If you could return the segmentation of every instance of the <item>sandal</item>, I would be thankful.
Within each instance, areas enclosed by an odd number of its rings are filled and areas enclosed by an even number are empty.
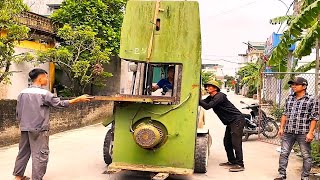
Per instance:
[[[25,176],[24,176],[20,179],[23,180],[30,180],[32,178]]]

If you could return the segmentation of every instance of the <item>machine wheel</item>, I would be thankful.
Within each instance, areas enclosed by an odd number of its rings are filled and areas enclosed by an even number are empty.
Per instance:
[[[114,134],[111,128],[107,133],[105,137],[103,149],[103,154],[105,163],[108,165],[112,163],[113,146],[113,138]]]
[[[209,136],[210,135],[206,134],[202,136],[198,136],[196,140],[195,156],[195,160],[194,171],[197,173],[206,173],[207,171],[209,155]]]
[[[279,129],[279,127],[277,123],[271,118],[268,118],[263,127],[263,129],[262,133],[265,137],[269,138],[273,138],[277,137]]]

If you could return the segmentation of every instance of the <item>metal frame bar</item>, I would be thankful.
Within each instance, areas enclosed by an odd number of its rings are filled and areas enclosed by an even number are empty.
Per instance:
[[[180,101],[181,90],[182,76],[182,70],[183,66],[181,65],[175,65],[175,72],[174,83],[173,92],[172,96],[176,98],[176,101]]]

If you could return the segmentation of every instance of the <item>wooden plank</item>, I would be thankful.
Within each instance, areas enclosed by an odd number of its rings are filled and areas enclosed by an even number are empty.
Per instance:
[[[105,174],[113,174],[118,173],[122,171],[122,169],[110,168],[109,169],[109,165],[107,169],[104,173]]]
[[[149,61],[152,53],[152,51],[154,40],[154,32],[156,28],[156,23],[159,13],[160,5],[160,1],[162,0],[157,0],[155,10],[153,22],[153,29],[150,40],[148,48],[147,60],[148,61]]]
[[[189,175],[193,174],[193,169],[180,168],[170,167],[157,166],[147,165],[132,164],[116,162],[114,162],[108,166],[108,170],[112,171],[112,169],[132,170],[137,171],[153,172],[164,173],[180,175]]]
[[[169,173],[159,173],[153,177],[152,180],[165,180],[168,176],[169,178]]]
[[[175,98],[174,97],[158,96],[152,96],[140,95],[142,96],[136,95],[116,95],[114,96],[95,96],[94,100],[106,101],[110,101],[127,102],[146,102],[150,103],[157,102],[175,102]]]

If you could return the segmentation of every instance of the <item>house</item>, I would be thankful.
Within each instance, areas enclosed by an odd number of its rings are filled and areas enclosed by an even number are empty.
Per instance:
[[[54,47],[55,43],[54,38],[55,36],[54,31],[54,27],[50,19],[44,16],[39,15],[31,12],[24,12],[18,17],[17,21],[21,24],[28,26],[31,30],[29,39],[16,43],[15,48],[15,55],[26,53],[33,53],[37,51],[42,51]],[[16,72],[10,77],[11,83],[6,85],[1,84],[0,89],[0,99],[16,99],[21,90],[28,87],[30,85],[30,81],[28,77],[28,72],[36,67],[33,64],[24,62],[17,64],[12,64],[10,67],[10,71]],[[49,74],[50,79],[49,82],[48,90],[51,90],[54,80],[54,63],[45,63],[38,66],[39,67],[45,69]],[[2,37],[3,36],[7,35],[3,32],[1,32]]]
[[[248,55],[246,54],[238,54],[239,59],[238,60],[239,64],[239,68],[243,67],[247,64],[245,63],[248,63]]]
[[[248,47],[246,51],[247,57],[248,64],[249,63],[253,63],[257,62],[258,59],[264,54],[265,46],[265,42],[250,42],[250,41],[246,44],[248,44]]]
[[[31,12],[41,15],[45,16],[49,16],[50,15],[55,11],[60,8],[61,5],[63,0],[24,0],[24,3],[28,5],[30,9]]]
[[[217,75],[218,74],[222,74],[222,70],[223,66],[218,64],[202,64],[202,71],[209,72],[210,72]]]

